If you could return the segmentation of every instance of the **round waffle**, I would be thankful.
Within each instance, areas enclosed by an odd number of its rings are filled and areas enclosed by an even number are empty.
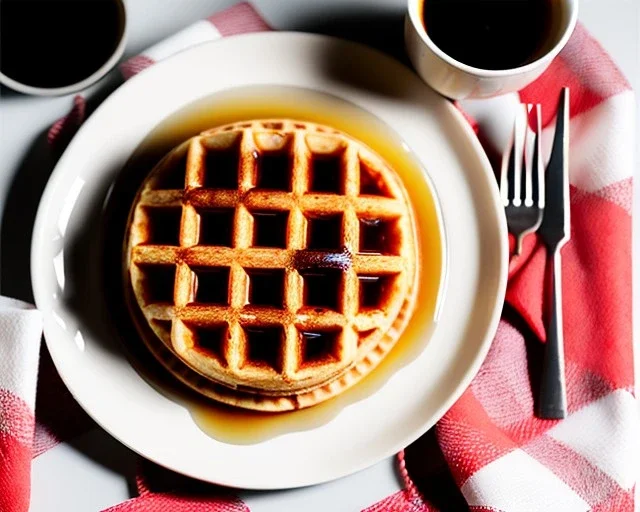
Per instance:
[[[377,154],[360,142],[330,127],[299,121],[276,119],[238,123],[208,130],[175,148],[153,169],[144,182],[131,209],[123,267],[131,295],[129,303],[142,339],[166,368],[191,387],[217,400],[245,408],[278,411],[310,406],[341,392],[370,372],[395,344],[416,306],[418,245],[411,204],[400,178]]]

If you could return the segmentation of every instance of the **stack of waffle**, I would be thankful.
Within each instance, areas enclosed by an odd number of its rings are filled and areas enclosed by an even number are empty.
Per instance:
[[[360,142],[332,128],[307,122],[278,119],[238,123],[208,130],[177,147],[154,168],[143,183],[130,213],[124,260],[128,305],[142,340],[159,361],[182,382],[208,397],[239,407],[267,411],[282,411],[310,406],[337,395],[371,372],[398,340],[414,309],[418,287],[418,247],[414,217],[408,195],[398,176],[381,157]]]

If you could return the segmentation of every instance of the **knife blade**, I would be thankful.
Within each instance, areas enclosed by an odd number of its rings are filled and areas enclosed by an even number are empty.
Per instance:
[[[550,158],[547,168],[545,179],[545,199],[543,220],[538,232],[547,247],[551,249],[560,248],[569,240],[570,232],[569,181],[569,89],[565,87],[561,91],[554,137]]]

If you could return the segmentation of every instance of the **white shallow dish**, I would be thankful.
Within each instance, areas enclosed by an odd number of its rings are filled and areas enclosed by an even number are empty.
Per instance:
[[[469,384],[486,355],[498,322],[506,288],[507,265],[506,224],[489,162],[463,117],[450,103],[430,90],[416,75],[391,58],[359,45],[317,35],[280,32],[238,36],[196,47],[155,65],[131,80],[108,98],[83,126],[59,162],[43,195],[35,224],[32,252],[32,277],[36,305],[43,314],[46,343],[61,377],[81,406],[111,435],[148,459],[173,470],[203,480],[240,488],[267,489],[303,486],[338,478],[369,466],[409,445],[442,417]],[[437,324],[424,350],[374,393],[341,410],[336,417],[322,425],[249,445],[226,444],[203,434],[184,407],[155,390],[133,369],[104,326],[108,321],[95,294],[100,265],[80,249],[88,231],[86,222],[99,212],[108,186],[146,134],[165,117],[196,99],[230,88],[257,84],[282,85],[312,89],[342,98],[382,119],[405,141],[427,170],[440,202],[447,253],[448,278]],[[98,319],[87,323],[79,313],[91,310]]]

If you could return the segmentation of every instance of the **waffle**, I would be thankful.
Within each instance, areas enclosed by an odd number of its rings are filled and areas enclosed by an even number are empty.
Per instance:
[[[375,152],[342,132],[318,124],[278,119],[237,123],[205,131],[174,149],[148,175],[132,205],[123,265],[131,294],[130,303],[142,339],[161,362],[186,384],[211,398],[244,408],[277,411],[310,406],[341,392],[370,372],[395,344],[415,307],[418,276],[418,251],[414,218],[406,190],[394,171]]]

